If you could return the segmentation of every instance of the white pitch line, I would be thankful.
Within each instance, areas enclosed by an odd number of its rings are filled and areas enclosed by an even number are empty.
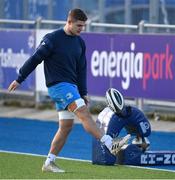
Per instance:
[[[175,170],[171,170],[156,168],[147,167],[137,166],[127,165],[123,165],[123,166],[135,168],[142,169],[154,170],[159,171],[174,172],[175,174]],[[12,151],[8,151],[0,150],[0,152],[4,153],[17,154],[32,156],[41,157],[47,157],[47,155],[34,154],[30,153],[18,152]],[[93,162],[89,160],[76,159],[74,158],[58,157],[56,157],[59,159],[70,160],[84,162]]]
[[[0,152],[5,153],[16,154],[27,155],[31,156],[44,157],[46,158],[48,156],[46,155],[35,154],[29,153],[20,152],[12,151],[8,151],[0,150]],[[88,162],[92,162],[90,160],[86,160],[71,158],[61,157],[57,157],[57,159],[61,159],[70,160],[77,161]]]
[[[175,170],[170,170],[157,168],[145,167],[146,166],[142,167],[144,166],[137,166],[129,165],[125,165],[125,166],[134,168],[143,169],[153,170],[160,171],[173,172],[175,173]]]

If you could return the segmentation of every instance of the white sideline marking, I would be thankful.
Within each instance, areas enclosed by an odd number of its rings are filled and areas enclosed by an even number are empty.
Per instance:
[[[144,167],[140,166],[126,165],[124,166],[129,167],[135,168],[142,169],[154,170],[159,171],[174,172],[175,174],[175,170],[170,170],[158,168]]]
[[[35,154],[29,153],[18,152],[12,151],[8,151],[0,150],[0,152],[5,153],[16,154],[27,155],[31,156],[44,157],[46,158],[48,156],[46,155]],[[61,159],[70,160],[77,161],[88,162],[92,162],[90,160],[86,160],[71,158],[61,157],[57,157],[57,159]]]
[[[0,150],[0,152],[4,153],[17,154],[32,156],[41,157],[47,157],[47,155],[34,154],[30,153],[17,152],[13,151],[8,151]],[[174,170],[169,170],[157,168],[146,167],[138,166],[127,165],[123,165],[123,166],[135,168],[142,169],[154,170],[159,171],[174,172],[175,172]],[[73,158],[59,157],[56,158],[58,159],[71,160],[75,161],[86,162],[91,162],[93,161],[87,160],[77,159]]]

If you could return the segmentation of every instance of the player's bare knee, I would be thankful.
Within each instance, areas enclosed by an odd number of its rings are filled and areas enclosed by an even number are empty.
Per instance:
[[[83,122],[92,121],[92,118],[90,113],[86,106],[79,108],[75,113],[78,118]]]
[[[65,125],[67,126],[63,126],[59,127],[60,134],[61,133],[65,135],[69,134],[71,132],[73,125]]]

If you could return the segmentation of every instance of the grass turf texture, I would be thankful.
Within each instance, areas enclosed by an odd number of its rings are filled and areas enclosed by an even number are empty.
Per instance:
[[[57,159],[56,163],[59,163],[60,167],[66,170],[66,173],[51,173],[41,172],[41,167],[45,159],[44,157],[40,157],[27,155],[18,154],[4,153],[0,153],[0,179],[175,179],[175,173],[171,172],[162,171],[156,170],[141,169],[123,166],[105,166],[93,165],[88,162],[84,162],[69,160]]]

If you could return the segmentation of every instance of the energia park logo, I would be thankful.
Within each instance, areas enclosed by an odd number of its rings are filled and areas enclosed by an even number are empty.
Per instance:
[[[130,51],[124,51],[126,52],[120,51],[109,51],[111,52],[103,51],[99,52],[98,50],[94,50],[91,57],[91,72],[94,77],[109,77],[111,78],[118,77],[123,79],[121,80],[122,88],[125,89],[125,90],[129,88],[131,79],[143,79],[142,84],[144,90],[145,88],[146,91],[147,85],[147,81],[152,78],[154,80],[158,80],[162,79],[171,80],[173,79],[173,71],[172,69],[173,55],[170,51],[170,45],[168,44],[165,45],[165,49],[160,53],[154,52],[156,53],[142,52],[135,52],[136,46],[134,42],[133,41],[130,45]]]

